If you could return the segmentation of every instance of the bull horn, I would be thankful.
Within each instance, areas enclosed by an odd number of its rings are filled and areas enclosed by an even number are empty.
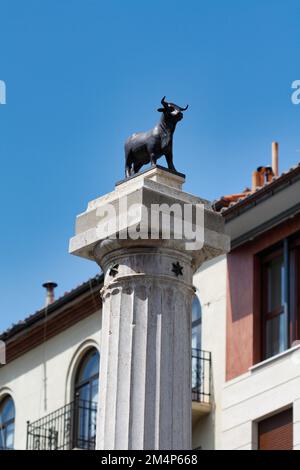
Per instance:
[[[189,105],[188,104],[185,108],[179,107],[180,111],[186,111],[188,109]]]
[[[164,96],[161,101],[161,104],[165,107],[169,106],[168,105],[168,104],[165,100],[166,97]]]

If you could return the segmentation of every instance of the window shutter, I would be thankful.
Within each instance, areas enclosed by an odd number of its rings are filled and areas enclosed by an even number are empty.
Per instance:
[[[292,408],[291,408],[270,417],[258,423],[258,446],[259,450],[293,450],[293,412]]]

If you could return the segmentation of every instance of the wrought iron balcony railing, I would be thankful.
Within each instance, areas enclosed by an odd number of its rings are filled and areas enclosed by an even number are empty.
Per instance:
[[[97,403],[78,399],[73,402],[38,420],[31,423],[27,422],[27,450],[58,450],[85,449],[91,450],[95,449]]]
[[[210,352],[197,349],[192,349],[192,400],[202,403],[210,403],[211,399],[211,354]]]

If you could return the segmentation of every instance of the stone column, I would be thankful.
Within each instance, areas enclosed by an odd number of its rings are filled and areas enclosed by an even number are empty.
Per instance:
[[[70,252],[96,261],[104,271],[104,283],[101,294],[103,300],[99,408],[97,426],[97,449],[191,449],[191,303],[194,292],[192,283],[193,273],[204,260],[225,252],[228,247],[228,240],[223,233],[224,227],[222,218],[213,212],[208,202],[182,192],[183,175],[172,173],[159,167],[155,167],[116,186],[115,191],[90,203],[86,212],[77,217],[76,235],[70,242]],[[150,209],[152,203],[171,205],[204,204],[204,238],[201,248],[187,251],[184,237],[178,239],[172,230],[170,239],[154,238],[149,236],[152,227],[144,208]],[[126,219],[120,207],[126,198],[127,213],[135,205],[134,213]],[[128,235],[128,230],[139,230],[142,238],[131,239]],[[108,206],[115,208],[116,216],[111,216]],[[118,220],[117,229],[112,223],[114,217]],[[106,224],[105,236],[99,227]],[[195,223],[192,215],[191,224]]]

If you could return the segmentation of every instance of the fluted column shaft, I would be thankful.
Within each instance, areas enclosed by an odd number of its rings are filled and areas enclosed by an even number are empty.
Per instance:
[[[146,247],[113,250],[102,256],[101,247],[95,253],[105,271],[105,282],[102,290],[103,310],[101,352],[100,388],[97,445],[97,449],[189,449],[191,444],[191,301],[193,296],[191,258],[179,251],[161,247],[160,248]],[[182,268],[182,273],[176,274],[174,265]]]

